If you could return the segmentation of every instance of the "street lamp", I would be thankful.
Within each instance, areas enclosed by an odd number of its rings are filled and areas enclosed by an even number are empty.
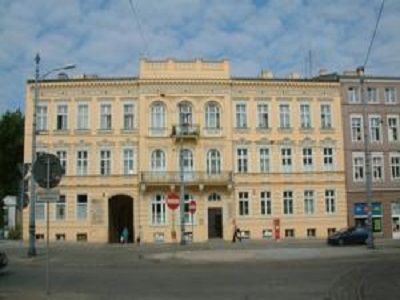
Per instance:
[[[34,99],[33,108],[32,133],[31,163],[32,169],[34,163],[36,159],[36,131],[37,123],[36,119],[37,109],[37,105],[39,101],[39,84],[41,80],[45,79],[45,77],[56,71],[74,69],[75,65],[70,64],[65,66],[52,69],[41,76],[39,72],[40,57],[38,52],[35,57],[35,62],[36,66],[35,71]],[[30,205],[29,234],[29,245],[28,256],[36,256],[35,238],[35,216],[36,194],[36,184],[33,177],[33,174],[31,174],[30,182],[31,186],[30,201]]]
[[[373,228],[372,219],[372,180],[371,159],[369,149],[369,136],[368,123],[369,125],[367,110],[368,105],[367,104],[368,99],[364,94],[364,66],[362,66],[357,68],[357,74],[360,78],[360,84],[361,102],[363,106],[363,111],[364,127],[363,125],[364,133],[364,154],[365,158],[366,190],[366,200],[368,207],[368,211],[367,228],[368,232],[367,247],[373,250],[374,246]]]

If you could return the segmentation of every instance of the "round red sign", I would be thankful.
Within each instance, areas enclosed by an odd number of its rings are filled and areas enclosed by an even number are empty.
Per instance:
[[[196,201],[193,200],[189,202],[189,211],[192,215],[193,214],[196,212]]]
[[[167,205],[171,210],[175,210],[176,209],[179,207],[179,196],[177,194],[173,193],[169,193],[167,196]]]

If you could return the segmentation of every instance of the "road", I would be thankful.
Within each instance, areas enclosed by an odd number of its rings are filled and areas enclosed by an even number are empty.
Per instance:
[[[243,300],[270,299],[391,299],[400,299],[400,248],[382,249],[363,255],[359,255],[360,247],[346,247],[344,251],[350,254],[339,257],[321,257],[302,259],[297,258],[273,260],[263,259],[250,259],[226,262],[183,260],[178,257],[165,259],[149,259],[151,252],[163,253],[172,249],[140,249],[136,247],[112,246],[83,247],[70,245],[52,248],[50,266],[50,299],[208,299],[239,299]],[[0,299],[45,299],[45,252],[43,247],[38,249],[39,256],[31,260],[25,257],[25,247],[14,248],[9,255],[11,263],[9,267],[0,273]],[[254,249],[234,249],[239,252],[250,252]],[[324,253],[326,246],[313,247]],[[192,251],[193,256],[205,249]],[[223,251],[217,248],[214,252]],[[304,253],[309,248],[303,248]]]

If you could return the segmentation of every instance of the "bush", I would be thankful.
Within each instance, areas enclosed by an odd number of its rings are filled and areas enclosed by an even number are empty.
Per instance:
[[[8,233],[8,239],[13,240],[20,240],[22,237],[22,230],[20,225],[16,225],[15,227],[10,229]]]

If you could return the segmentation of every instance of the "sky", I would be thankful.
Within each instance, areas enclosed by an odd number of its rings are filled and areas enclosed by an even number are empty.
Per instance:
[[[71,77],[83,74],[96,74],[100,76],[137,76],[140,56],[155,59],[175,58],[180,59],[202,58],[207,59],[230,59],[232,76],[245,76],[256,77],[262,69],[270,69],[277,77],[284,77],[293,71],[308,77],[310,70],[308,56],[312,54],[312,75],[317,75],[320,68],[333,72],[341,72],[354,69],[363,64],[382,0],[163,0],[0,0],[0,114],[7,110],[24,109],[26,80],[34,76],[34,56],[39,51],[41,58],[41,73],[71,63],[76,64],[77,68],[67,72]],[[400,0],[386,0],[374,45],[366,69],[366,73],[379,75],[400,76]]]

